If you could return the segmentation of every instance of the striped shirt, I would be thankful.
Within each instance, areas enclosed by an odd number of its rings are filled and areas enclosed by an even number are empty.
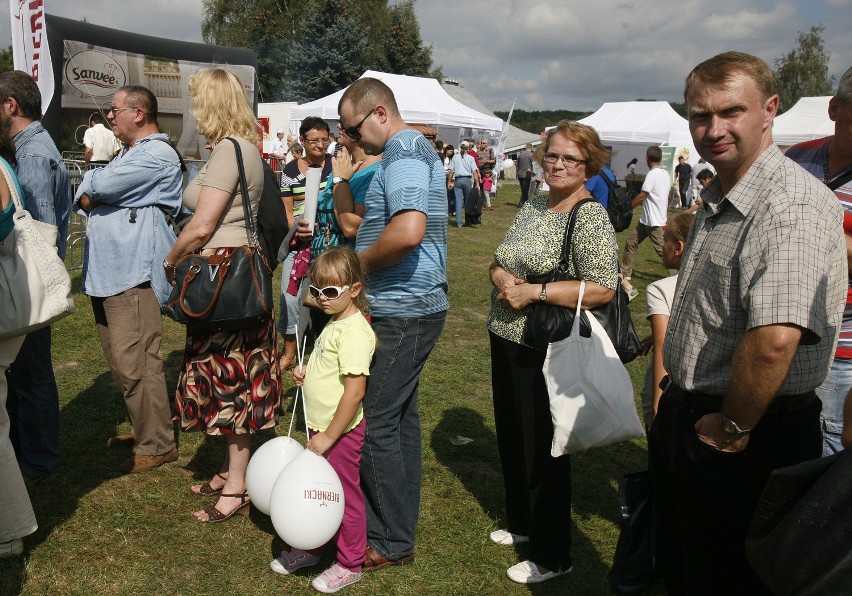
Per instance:
[[[373,317],[413,318],[448,309],[446,267],[447,243],[447,212],[446,179],[442,163],[430,143],[416,130],[404,129],[393,136],[385,145],[383,157],[365,197],[365,217],[358,231],[355,251],[360,252],[374,244],[393,216],[404,210],[415,210],[427,214],[425,235],[421,243],[400,261],[389,267],[371,272],[367,280],[367,295],[370,302],[370,312]]]
[[[299,160],[294,160],[286,164],[282,172],[281,183],[281,198],[292,197],[293,201],[293,214],[296,219],[304,213],[305,187],[306,175],[301,173],[299,167]],[[320,186],[320,194],[324,189],[329,177],[332,172],[331,159],[331,155],[326,155],[322,171]]]
[[[840,205],[825,186],[781,153],[775,145],[770,146],[754,162],[726,196],[717,177],[700,193],[703,201],[687,239],[687,248],[683,257],[664,347],[664,366],[675,383],[685,390],[723,396],[729,392],[735,350],[748,330],[767,325],[794,324],[804,332],[779,395],[795,395],[815,389],[822,383],[829,369],[840,324],[848,278]]]
[[[827,152],[828,142],[834,137],[826,137],[794,145],[789,148],[785,154],[815,176],[827,184],[849,172],[851,164],[830,176],[826,173],[827,163]],[[835,357],[845,359],[852,359],[852,278],[850,278],[847,293],[847,299]],[[844,230],[847,235],[852,235],[852,179],[833,191],[843,207],[843,222]]]

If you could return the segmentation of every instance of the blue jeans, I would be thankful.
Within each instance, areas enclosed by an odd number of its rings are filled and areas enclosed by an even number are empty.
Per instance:
[[[367,428],[361,463],[361,480],[366,502],[368,544],[381,555],[393,560],[406,556],[414,551],[416,529],[419,513],[421,474],[421,432],[417,401],[420,373],[444,326],[446,310],[416,318],[372,318],[372,327],[378,338],[363,405]]]
[[[34,477],[47,476],[56,471],[59,463],[59,398],[51,358],[51,330],[49,326],[27,335],[17,356],[6,374],[9,385],[7,407],[11,421],[10,436],[23,474]]]
[[[471,177],[463,177],[461,178],[455,178],[454,184],[455,186],[455,212],[457,227],[462,227],[462,219],[465,213],[465,208],[472,186],[472,181]]]
[[[843,412],[845,398],[852,384],[852,359],[835,358],[827,376],[821,386],[815,390],[823,405],[820,417],[823,436],[823,455],[827,456],[842,451],[841,436],[843,425]]]
[[[277,328],[281,335],[296,335],[302,337],[308,323],[308,317],[303,315],[304,310],[302,304],[307,285],[303,279],[297,295],[288,294],[286,290],[290,282],[289,278],[294,264],[295,251],[290,251],[282,264],[282,271],[279,316]]]

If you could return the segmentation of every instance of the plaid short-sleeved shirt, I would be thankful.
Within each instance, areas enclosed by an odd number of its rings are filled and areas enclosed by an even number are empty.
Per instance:
[[[690,232],[681,267],[664,349],[664,366],[675,383],[686,390],[723,396],[728,393],[734,351],[748,329],[773,324],[795,324],[805,332],[779,395],[793,395],[814,389],[823,381],[831,361],[845,301],[847,274],[845,245],[839,204],[833,194],[819,181],[772,146],[766,149],[726,196],[717,177],[702,193],[703,205]]]

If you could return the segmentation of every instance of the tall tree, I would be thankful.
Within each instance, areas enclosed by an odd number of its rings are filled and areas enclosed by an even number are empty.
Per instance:
[[[286,96],[294,101],[306,102],[332,93],[356,80],[365,70],[365,57],[367,53],[369,36],[365,34],[365,25],[361,17],[364,13],[359,10],[361,3],[356,0],[316,0],[302,24],[303,37],[293,45],[292,51],[295,58],[290,73],[292,80]]]
[[[350,83],[367,69],[406,74],[441,77],[440,68],[431,71],[431,46],[424,47],[411,0],[388,7],[388,0],[233,0],[204,0],[203,38],[205,42],[229,46],[251,48],[257,54],[259,87],[262,101],[304,100],[317,98],[318,89],[328,89],[333,82],[336,86],[330,92]]]
[[[290,79],[292,48],[301,33],[300,27],[303,20],[310,10],[311,1],[297,2],[290,0],[204,0],[204,18],[202,22],[202,36],[205,42],[234,47],[248,47],[256,52],[258,64],[259,89],[262,101],[280,101],[285,99],[286,89]]]
[[[385,51],[387,63],[387,71],[398,74],[423,77],[433,76],[441,81],[443,77],[440,66],[432,72],[432,45],[424,45],[421,35],[418,21],[414,9],[414,0],[406,0],[389,7],[389,24],[385,41]]]
[[[807,33],[799,32],[797,38],[797,46],[793,49],[775,60],[775,72],[780,100],[780,110],[785,111],[794,105],[801,97],[832,95],[834,78],[828,76],[828,66],[830,54],[825,48],[821,34],[825,27],[821,25],[811,27]]]

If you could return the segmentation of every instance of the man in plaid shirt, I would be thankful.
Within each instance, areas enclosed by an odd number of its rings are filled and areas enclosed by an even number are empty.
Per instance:
[[[766,594],[770,593],[749,566],[744,551],[745,536],[770,471],[818,457],[821,453],[820,402],[813,391],[826,376],[837,339],[848,281],[841,208],[835,196],[818,180],[783,155],[772,140],[772,122],[779,106],[772,71],[761,58],[729,51],[701,63],[686,78],[685,93],[691,133],[698,151],[718,172],[701,194],[702,204],[686,243],[664,349],[664,365],[670,376],[648,439],[656,492],[658,560],[670,594]]]

